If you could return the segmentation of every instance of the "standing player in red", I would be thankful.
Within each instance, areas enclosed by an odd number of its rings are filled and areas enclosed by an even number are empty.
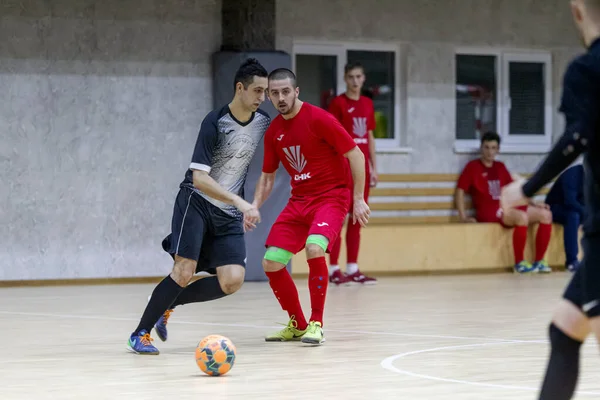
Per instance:
[[[468,163],[459,178],[456,193],[456,203],[460,217],[463,222],[488,222],[499,223],[506,228],[514,227],[513,236],[513,249],[515,262],[514,271],[519,273],[552,272],[544,258],[551,237],[552,225],[552,215],[547,205],[531,201],[529,205],[514,208],[503,211],[500,207],[501,188],[514,181],[504,163],[494,160],[499,150],[500,138],[496,132],[486,132],[481,139],[481,157]],[[528,231],[528,225],[539,223],[536,239],[536,248],[535,261],[533,265],[524,259],[524,253]],[[464,197],[465,192],[471,195],[476,214],[476,218],[466,217]]]
[[[320,344],[324,341],[323,330],[323,315],[328,282],[328,268],[325,256],[339,235],[350,205],[353,200],[353,222],[367,226],[370,210],[364,199],[365,174],[363,154],[340,123],[327,111],[298,99],[299,90],[296,84],[296,77],[292,71],[283,68],[270,72],[268,84],[268,94],[271,101],[280,114],[273,121],[265,134],[263,171],[257,185],[253,205],[260,207],[271,193],[279,163],[282,162],[291,179],[291,198],[273,225],[266,242],[267,249],[262,263],[271,287],[283,310],[287,311],[290,318],[288,325],[282,330],[267,336],[265,341],[283,341],[300,340],[305,343]],[[305,248],[309,267],[309,285],[312,313],[307,322],[301,306],[296,286],[286,268],[293,255]],[[348,159],[353,178],[348,175]]]
[[[375,141],[373,134],[375,127],[375,113],[372,100],[360,94],[365,81],[364,67],[359,63],[350,63],[345,66],[345,73],[344,77],[347,87],[346,92],[334,98],[329,107],[329,111],[337,118],[354,140],[358,147],[363,153],[365,157],[365,165],[366,177],[364,191],[364,200],[368,204],[369,189],[377,184]],[[341,247],[341,235],[331,247],[329,273],[331,282],[337,285],[354,282],[364,284],[376,284],[376,278],[368,277],[361,273],[357,265],[360,242],[360,224],[348,223],[346,234],[347,257],[346,274],[341,273],[338,263]],[[349,212],[353,209],[351,204]]]

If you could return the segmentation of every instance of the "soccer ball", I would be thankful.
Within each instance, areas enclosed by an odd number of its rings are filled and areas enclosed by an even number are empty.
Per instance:
[[[230,371],[234,364],[236,357],[236,346],[227,338],[220,335],[209,335],[200,341],[196,349],[195,354],[196,362],[201,371],[211,376],[217,376],[224,375]]]

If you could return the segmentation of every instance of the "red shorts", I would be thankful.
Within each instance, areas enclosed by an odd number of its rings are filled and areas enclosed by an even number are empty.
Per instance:
[[[327,192],[315,198],[291,198],[274,223],[270,231],[265,244],[266,247],[278,247],[295,254],[302,250],[309,235],[316,234],[325,236],[329,241],[327,253],[341,232],[351,199],[350,190],[346,188],[338,188]]]
[[[501,224],[504,228],[512,228],[504,224],[503,219],[503,209],[490,209],[488,210],[479,210],[477,213],[477,221],[483,223],[497,223]],[[528,207],[527,205],[523,206],[516,207],[516,209],[521,210],[526,212]]]

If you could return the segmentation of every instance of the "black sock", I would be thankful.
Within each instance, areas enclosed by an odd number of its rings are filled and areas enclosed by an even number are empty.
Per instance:
[[[158,320],[171,305],[184,288],[178,285],[169,275],[160,282],[155,288],[143,314],[139,324],[134,333],[139,333],[139,331],[144,330],[150,332],[154,325]]]
[[[553,324],[551,324],[549,330],[551,346],[551,351],[546,373],[540,395],[539,400],[568,400],[572,398],[577,384],[579,369],[580,348],[582,343],[569,337]]]
[[[226,296],[221,287],[217,277],[213,276],[199,279],[189,285],[182,291],[173,304],[173,307],[186,304],[200,302],[204,302],[218,299]]]

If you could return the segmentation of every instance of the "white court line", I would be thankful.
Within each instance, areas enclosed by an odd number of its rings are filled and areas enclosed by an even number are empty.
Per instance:
[[[0,300],[54,300],[60,300],[81,299],[81,294],[55,295],[27,296],[20,297],[8,292],[9,291],[26,289],[28,287],[9,287],[5,288],[0,288]],[[360,288],[366,290],[375,290],[379,288],[397,288],[397,285],[383,283],[379,283],[376,285],[368,285],[367,287],[355,285],[344,287],[331,286],[331,290],[350,291]],[[130,297],[140,297],[139,293],[119,293],[114,296],[129,298]],[[86,294],[87,298],[101,298],[103,299],[107,296],[103,293],[95,295],[93,292],[91,295]],[[157,284],[149,283],[138,284],[134,283],[132,284],[123,284],[123,286],[133,286],[146,285],[154,287]],[[98,287],[102,285],[83,285],[79,286],[73,286],[71,287],[78,288]],[[308,292],[309,288],[305,286],[300,286],[297,288],[299,292]],[[308,278],[296,278],[293,280],[304,283]],[[251,284],[259,284],[264,282],[247,282]],[[407,276],[406,279],[416,278],[411,276]],[[112,286],[107,284],[101,286]],[[62,288],[61,286],[57,286],[58,288]],[[245,289],[240,289],[238,292]]]
[[[398,368],[393,365],[396,360],[413,355],[449,350],[455,350],[469,348],[490,346],[502,344],[519,344],[524,342],[514,341],[507,341],[503,343],[501,342],[484,343],[464,345],[440,347],[408,352],[395,355],[388,357],[381,361],[380,365],[387,370],[395,373],[423,379],[474,386],[512,390],[539,391],[540,387],[535,387],[511,385],[507,385],[469,381],[449,378],[445,378],[428,375],[420,374]],[[600,392],[582,391],[577,391],[577,395],[590,395],[599,396]]]
[[[381,362],[381,366],[389,371],[414,377],[425,379],[483,387],[518,390],[537,391],[538,388],[475,382],[438,377],[415,373],[397,368],[392,364],[398,359],[417,354],[446,350],[488,346],[502,344],[539,343],[547,343],[547,340],[516,340],[504,339],[438,335],[407,334],[401,333],[370,331],[338,330],[332,329],[328,331],[350,334],[384,335],[389,336],[446,339],[469,340],[487,340],[492,342],[486,343],[441,347],[409,352],[396,355],[386,358]],[[13,315],[35,316],[55,318],[100,320],[109,321],[137,321],[137,319],[82,315],[66,314],[34,313],[6,311],[0,311],[0,314]],[[276,328],[277,326],[242,324],[211,323],[187,321],[170,321],[170,323],[189,325],[199,325],[250,328],[262,329],[271,328]],[[138,384],[135,382],[119,381],[121,382],[108,382],[104,385],[111,386],[117,386],[133,384]],[[173,379],[160,380],[161,383],[166,383],[189,382],[188,379],[177,378]],[[585,395],[599,395],[600,392],[593,392],[579,391],[578,394]]]
[[[472,340],[483,340],[504,343],[547,343],[547,340],[529,340],[505,339],[478,337],[452,336],[446,335],[431,335],[373,331],[346,330],[342,329],[327,329],[327,331],[340,333],[351,334],[379,335],[388,336],[424,338],[441,339]],[[54,318],[77,319],[83,319],[109,321],[122,321],[135,322],[139,319],[129,318],[120,318],[116,317],[83,315],[63,314],[39,313],[4,311],[0,311],[0,314],[13,315],[34,316]],[[183,321],[174,320],[170,319],[168,324],[202,325],[200,326],[216,326],[242,328],[263,329],[281,328],[281,325],[266,325],[244,324],[212,323],[205,322]]]

